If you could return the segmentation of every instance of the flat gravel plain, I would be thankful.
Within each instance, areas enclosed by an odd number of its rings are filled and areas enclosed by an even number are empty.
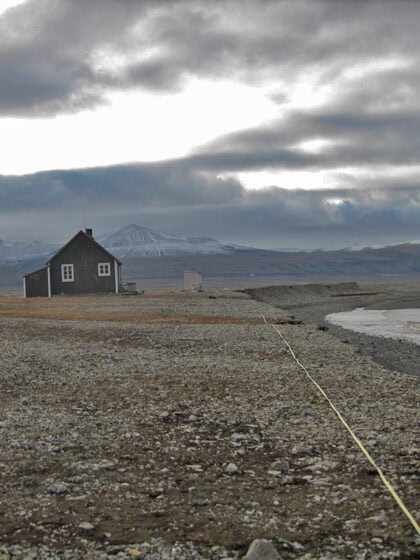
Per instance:
[[[418,548],[414,529],[324,399],[296,363],[277,332],[261,320],[263,315],[282,332],[299,358],[337,406],[378,463],[414,516],[418,519],[418,379],[382,365],[345,340],[321,329],[309,319],[294,325],[289,311],[250,298],[247,294],[222,290],[195,294],[161,292],[129,297],[114,296],[38,298],[30,300],[9,296],[0,297],[1,400],[0,419],[0,558],[130,559],[242,559],[254,539],[269,538],[282,558],[303,560],[343,558],[366,559],[414,558]]]

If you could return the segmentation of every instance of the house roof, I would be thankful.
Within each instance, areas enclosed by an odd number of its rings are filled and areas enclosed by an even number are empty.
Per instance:
[[[89,235],[84,232],[85,231],[80,230],[77,234],[70,239],[63,247],[52,256],[46,264],[49,265],[70,245],[74,242],[75,239],[81,236],[85,237],[89,242],[93,244],[105,253],[106,255],[115,260],[121,265],[123,263],[113,255],[106,249],[96,241]]]
[[[23,277],[25,278],[34,274],[36,274],[45,270],[46,270],[47,267],[46,266],[41,268],[26,274]]]

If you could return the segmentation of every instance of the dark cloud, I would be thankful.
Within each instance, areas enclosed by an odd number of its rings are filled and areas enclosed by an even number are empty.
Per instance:
[[[85,217],[98,233],[108,233],[131,222],[182,235],[208,235],[227,241],[262,247],[336,248],[362,243],[394,242],[420,238],[420,183],[414,181],[408,184],[367,182],[364,188],[350,186],[328,190],[287,190],[273,187],[257,191],[246,191],[236,180],[223,180],[214,175],[189,167],[184,159],[163,164],[149,164],[69,171],[41,173],[24,177],[0,177],[0,221],[2,225],[0,237],[16,239],[63,239],[81,226]]]
[[[129,53],[131,45],[126,44],[133,26],[144,17],[152,2],[133,0],[91,0],[87,2],[80,0],[28,0],[26,3],[8,11],[0,19],[0,112],[4,114],[34,116],[72,111],[102,102],[106,87],[118,82],[110,70],[101,67],[100,59]],[[165,2],[157,2],[162,6]]]
[[[100,103],[108,89],[144,88],[156,91],[169,91],[180,88],[189,76],[236,79],[257,85],[268,81],[282,83],[276,95],[287,100],[289,84],[294,80],[310,76],[316,86],[340,84],[350,69],[365,64],[394,60],[396,68],[388,67],[390,79],[400,71],[402,59],[416,69],[414,57],[419,48],[417,23],[419,14],[418,3],[402,0],[395,2],[339,2],[332,0],[265,1],[255,0],[216,0],[210,3],[203,0],[88,0],[29,0],[24,4],[8,11],[0,19],[0,112],[4,114],[23,115],[56,114]],[[401,101],[408,95],[407,91],[400,91]]]
[[[191,160],[193,164],[203,168],[229,172],[259,169],[321,169],[326,170],[349,166],[366,169],[371,165],[406,166],[417,165],[420,151],[420,138],[418,132],[420,125],[420,112],[389,111],[385,112],[353,112],[352,107],[341,106],[309,112],[294,113],[285,119],[280,119],[265,125],[227,135],[197,150]],[[331,143],[316,153],[306,152],[300,145],[306,142],[321,139]]]

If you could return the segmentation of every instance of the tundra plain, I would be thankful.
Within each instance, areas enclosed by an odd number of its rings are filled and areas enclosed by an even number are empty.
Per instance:
[[[11,558],[177,558],[241,559],[254,539],[269,538],[283,558],[300,560],[344,558],[367,559],[414,558],[418,543],[415,530],[316,387],[301,370],[276,330],[262,320],[277,326],[303,364],[330,397],[374,457],[410,511],[418,520],[418,378],[377,362],[350,340],[344,330],[324,330],[308,311],[302,323],[290,317],[291,309],[281,309],[236,291],[216,289],[197,294],[174,292],[147,292],[141,296],[97,296],[24,299],[10,294],[0,297],[1,392],[0,427],[0,559]]]

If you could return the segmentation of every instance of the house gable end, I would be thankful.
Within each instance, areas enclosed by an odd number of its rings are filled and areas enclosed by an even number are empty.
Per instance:
[[[93,240],[91,236],[80,231],[50,259],[48,265],[51,271],[51,285],[52,295],[63,294],[113,293],[118,293],[120,284],[120,269],[121,263],[108,251],[98,243]]]
[[[121,286],[121,262],[102,246],[94,240],[91,234],[91,230],[86,230],[86,232],[80,231],[49,259],[44,268],[25,275],[24,280],[24,293],[26,297],[41,296],[49,296],[63,294],[119,293]]]
[[[117,261],[120,266],[122,263],[101,245],[90,236],[81,230],[71,239],[58,251],[52,256],[46,264],[49,265],[53,264],[68,248],[79,241],[83,243],[87,242],[88,243],[93,245],[104,253],[105,256],[113,260]]]

